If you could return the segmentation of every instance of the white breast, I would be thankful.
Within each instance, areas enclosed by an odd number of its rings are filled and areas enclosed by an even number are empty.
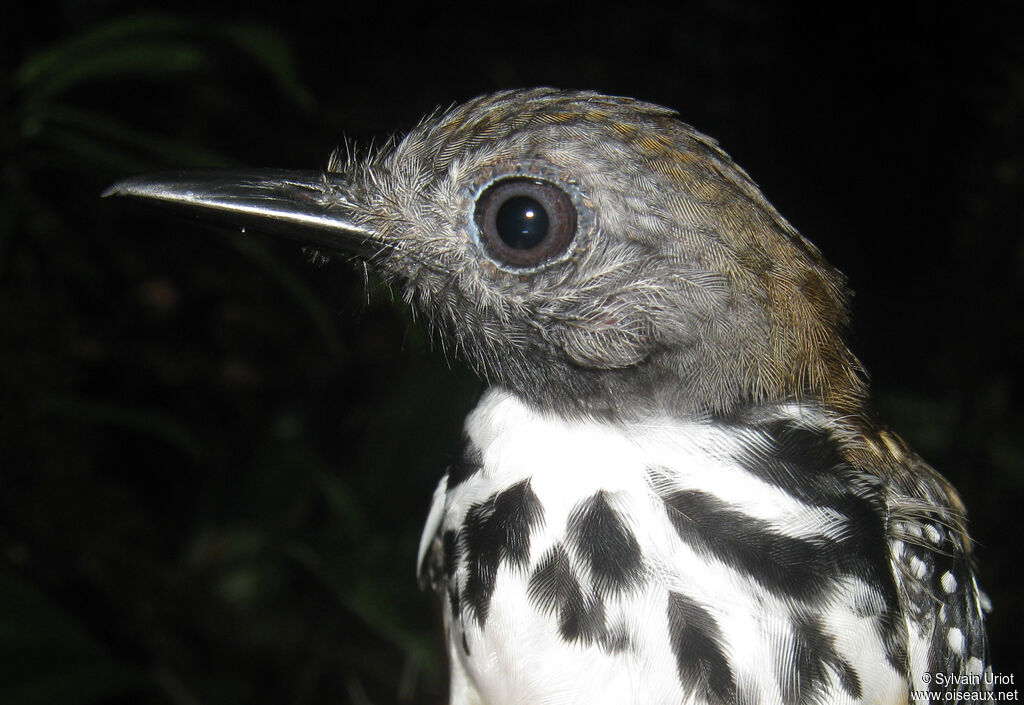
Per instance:
[[[744,467],[735,458],[764,441],[755,430],[739,435],[736,427],[663,418],[627,425],[601,420],[568,421],[533,410],[506,391],[493,388],[466,420],[467,441],[478,451],[479,468],[439,487],[421,548],[449,552],[442,580],[452,668],[452,704],[577,703],[617,705],[728,701],[741,695],[750,702],[781,703],[814,687],[821,702],[905,702],[906,684],[885,659],[878,624],[882,605],[874,587],[849,574],[823,575],[811,590],[772,591],[772,569],[750,563],[752,551],[824,546],[849,532],[851,518],[832,505],[808,503]],[[535,515],[516,514],[510,487],[541,507]],[[689,526],[685,511],[692,503],[706,524]],[[817,645],[826,653],[806,653]]]

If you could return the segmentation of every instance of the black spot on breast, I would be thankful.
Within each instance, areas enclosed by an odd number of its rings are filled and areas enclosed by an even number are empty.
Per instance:
[[[574,642],[591,643],[602,639],[604,635],[605,615],[604,604],[600,597],[592,593],[583,597],[582,602],[568,605],[559,614],[559,631],[565,641]]]
[[[828,489],[832,489],[841,494],[845,491],[841,483],[834,482],[835,474],[831,471],[846,464],[840,446],[829,431],[824,428],[798,425],[791,420],[778,420],[761,426],[773,443],[771,457],[779,466],[766,468],[770,471],[783,468],[799,469],[798,477],[789,472],[775,473],[771,478],[793,494],[803,489],[814,495],[828,494]],[[794,484],[794,480],[807,480],[809,475],[818,476],[820,482],[810,486]]]
[[[862,695],[862,689],[860,679],[854,668],[846,660],[841,660],[834,665],[838,672],[841,687],[854,698],[859,699]]]
[[[457,539],[457,533],[450,529],[443,532],[439,538],[435,538],[421,565],[420,574],[421,587],[425,587],[429,584],[439,595],[447,594],[453,616],[460,613],[458,584],[454,578],[459,564],[462,549]]]
[[[461,603],[458,585],[453,582],[448,584],[446,592],[448,596],[450,610],[454,619],[458,619],[461,612]]]
[[[688,699],[698,694],[705,696],[708,703],[716,705],[730,705],[737,701],[736,686],[732,670],[724,651],[721,633],[716,621],[712,615],[690,598],[680,593],[669,592],[667,613],[671,647],[676,660],[678,677]]]
[[[712,556],[763,584],[774,593],[804,599],[816,596],[832,584],[836,576],[835,567],[840,560],[838,546],[829,541],[794,538],[778,533],[766,522],[730,508],[724,501],[706,493],[695,491],[678,491],[663,496],[668,518],[681,539],[699,553]]]
[[[452,582],[454,578],[461,556],[461,547],[455,530],[449,529],[444,532],[442,538],[443,562],[443,572],[448,582]]]
[[[878,493],[859,486],[853,477],[857,474],[843,456],[840,444],[827,429],[803,426],[791,420],[784,419],[730,429],[735,438],[744,441],[733,459],[746,471],[767,483],[775,486],[808,505],[842,509],[858,491],[865,496]]]
[[[503,560],[519,568],[525,568],[529,559],[530,536],[532,528],[543,520],[543,510],[539,500],[531,489],[529,480],[524,480],[469,508],[459,535],[466,558],[467,574],[464,596],[481,626],[485,622],[499,566]]]
[[[528,587],[528,596],[535,605],[544,612],[557,615],[560,634],[566,641],[590,643],[597,640],[603,640],[605,633],[604,605],[597,595],[585,595],[567,552],[562,545],[556,544],[544,555],[531,576]]]
[[[481,451],[465,433],[462,439],[462,449],[458,460],[448,468],[448,479],[447,490],[451,491],[481,469],[483,461]]]
[[[814,570],[826,578],[853,575],[867,583],[881,598],[884,608],[875,620],[879,634],[885,644],[887,660],[898,670],[906,666],[906,625],[902,615],[899,595],[891,569],[890,552],[886,530],[887,511],[881,490],[872,476],[853,467],[844,457],[840,443],[827,428],[802,425],[790,419],[778,419],[765,422],[753,420],[741,425],[734,421],[735,437],[744,443],[733,458],[743,469],[767,483],[775,486],[807,505],[832,510],[845,518],[844,531],[840,536],[830,539],[815,540]],[[822,583],[807,571],[797,572],[787,582],[793,596]],[[751,573],[758,579],[771,583],[772,569]]]
[[[862,693],[859,677],[850,664],[839,656],[835,648],[833,636],[826,633],[822,624],[816,617],[794,616],[793,627],[793,653],[781,654],[778,662],[780,691],[786,705],[803,705],[822,702],[827,694],[830,672],[834,674],[840,685],[852,698],[859,699]]]
[[[878,591],[885,592],[894,587],[889,568],[889,555],[885,525],[886,509],[879,490],[865,473],[856,471],[843,457],[839,442],[824,428],[806,427],[789,420],[776,420],[736,432],[736,438],[747,439],[734,459],[745,471],[769,484],[777,487],[806,505],[833,510],[845,518],[846,528],[842,536],[832,542],[838,547],[833,553],[840,562],[840,572],[855,574],[867,581]],[[895,592],[889,592],[887,598],[896,598]]]
[[[530,577],[528,588],[528,596],[538,608],[546,612],[557,612],[566,603],[582,601],[582,590],[567,553],[561,544],[556,544],[544,555]]]
[[[602,594],[616,594],[630,589],[640,584],[643,576],[643,564],[640,546],[632,533],[608,502],[608,494],[604,491],[599,491],[588,499],[580,502],[570,514],[567,524],[566,535],[575,553],[588,565],[595,588]]]

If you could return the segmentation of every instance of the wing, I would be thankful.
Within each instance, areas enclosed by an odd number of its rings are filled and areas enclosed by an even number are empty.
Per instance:
[[[896,491],[890,498],[889,538],[894,574],[908,627],[908,652],[912,690],[951,691],[974,691],[987,689],[983,675],[988,664],[987,641],[984,626],[984,614],[989,608],[988,599],[979,588],[975,577],[972,544],[966,530],[966,515],[962,502],[953,487],[919,457],[908,450],[897,438],[886,433],[880,436],[903,467]]]

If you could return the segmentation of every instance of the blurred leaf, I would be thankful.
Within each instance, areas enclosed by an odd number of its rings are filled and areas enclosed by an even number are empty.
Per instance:
[[[250,525],[234,525],[223,527],[209,527],[197,536],[189,550],[189,563],[193,568],[213,571],[216,576],[216,589],[219,596],[225,603],[239,610],[250,609],[261,604],[265,597],[278,589],[281,579],[277,566],[265,558],[270,540],[263,527]]]
[[[225,155],[196,147],[188,143],[166,138],[157,134],[129,125],[110,117],[63,105],[52,105],[40,113],[40,119],[58,128],[66,128],[75,131],[69,138],[88,140],[87,134],[106,140],[110,146],[106,148],[111,159],[124,158],[124,150],[133,149],[145,154],[150,158],[161,162],[176,163],[184,162],[196,166],[230,166],[233,162]],[[70,149],[74,149],[74,143],[64,143]]]
[[[35,100],[56,95],[81,84],[128,75],[138,75],[151,77],[197,70],[209,66],[209,58],[205,49],[192,41],[184,39],[172,39],[162,36],[173,30],[185,29],[185,23],[145,18],[119,21],[73,38],[64,43],[42,50],[23,63],[15,75],[15,85]]]
[[[19,204],[13,193],[5,191],[0,194],[0,277],[6,271],[8,262],[8,255],[10,247],[15,235],[15,230],[18,220]]]
[[[142,171],[149,166],[148,162],[115,146],[82,134],[60,129],[51,129],[46,131],[46,136],[44,142],[57,150],[60,157],[53,160],[58,164],[60,159],[80,163],[88,164],[108,170],[114,173],[126,173]]]
[[[339,477],[323,470],[316,472],[316,477],[322,496],[336,521],[342,526],[354,533],[361,527],[365,526],[362,507],[349,486]]]
[[[947,448],[957,421],[956,410],[947,402],[941,402],[929,397],[898,390],[887,390],[876,393],[876,403],[884,418],[907,439],[918,452],[926,456],[936,455]]]
[[[70,651],[93,651],[97,648],[85,631],[75,624],[31,586],[8,572],[0,571],[0,613],[4,616],[0,622],[0,649],[8,651],[58,645]]]
[[[290,546],[288,552],[296,562],[304,567],[330,589],[338,603],[372,629],[378,637],[421,663],[429,662],[435,642],[432,638],[410,627],[394,609],[395,603],[381,589],[380,582],[370,575],[366,581],[353,584],[351,577],[351,569],[335,559],[326,559],[311,546],[296,543]]]
[[[314,101],[297,74],[288,44],[272,29],[253,26],[220,25],[161,16],[144,15],[110,21],[35,53],[24,61],[13,75],[14,102],[4,108],[16,119],[17,135],[24,141],[53,145],[73,158],[114,171],[130,171],[151,168],[154,162],[205,166],[230,164],[230,160],[212,151],[200,149],[127,124],[111,116],[91,112],[71,104],[65,94],[74,89],[138,77],[151,83],[155,80],[182,81],[185,76],[213,76],[227,64],[225,56],[233,52],[256,66],[292,103],[307,111]]]
[[[31,586],[9,572],[0,572],[0,701],[7,705],[84,705],[144,686],[148,683],[141,674],[113,660],[82,627],[72,620]]]
[[[1024,489],[1024,445],[1018,435],[1010,433],[995,433],[990,446],[990,453],[995,467],[1000,471],[1002,484],[1019,490]],[[1013,428],[1020,428],[1020,424],[1016,424]]]
[[[311,109],[314,104],[312,96],[304,86],[296,70],[289,45],[279,34],[266,27],[250,26],[229,26],[223,29],[224,36],[233,41],[238,47],[263,66],[263,68],[277,80],[278,87],[298,105],[305,109]]]
[[[312,289],[305,278],[298,276],[295,272],[285,265],[258,239],[250,237],[233,237],[229,240],[233,246],[269,273],[292,297],[314,325],[331,356],[339,359],[344,351],[344,346],[338,332],[338,327],[334,317],[322,302],[320,298]]]
[[[39,662],[49,665],[37,673],[20,669],[18,675],[8,674],[0,679],[0,700],[7,705],[50,705],[55,702],[64,705],[87,705],[139,687],[144,681],[135,674],[110,662],[83,659],[83,663],[62,665],[54,662],[52,652],[44,652],[37,655]]]
[[[34,406],[36,413],[45,416],[61,416],[89,424],[114,426],[142,433],[159,439],[199,461],[205,460],[207,455],[202,443],[193,433],[161,410],[147,409],[55,396],[44,396],[36,399]]]
[[[35,99],[53,96],[82,84],[131,75],[144,76],[150,79],[206,69],[215,64],[209,39],[218,38],[233,46],[261,66],[275,81],[281,91],[302,108],[309,109],[314,104],[311,95],[304,87],[296,71],[288,45],[274,30],[265,27],[236,25],[212,26],[208,23],[156,15],[141,15],[107,22],[38,52],[24,62],[15,74],[15,85]]]

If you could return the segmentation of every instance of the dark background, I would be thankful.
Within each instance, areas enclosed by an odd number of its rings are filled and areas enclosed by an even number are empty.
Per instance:
[[[937,6],[908,3],[900,11],[833,6],[818,16],[758,3],[710,0],[670,10],[625,3],[606,15],[589,5],[503,4],[490,8],[253,2],[227,11],[189,0],[166,9],[144,3],[67,1],[0,9],[0,395],[0,702],[11,704],[438,703],[445,698],[445,668],[435,601],[415,588],[413,557],[428,501],[480,386],[456,363],[449,367],[381,284],[365,295],[361,275],[341,260],[317,267],[293,244],[212,229],[130,203],[99,200],[101,189],[122,175],[165,166],[238,165],[318,168],[345,136],[364,144],[407,129],[430,109],[492,90],[543,84],[631,95],[677,108],[684,120],[715,136],[790,220],[848,275],[856,293],[853,344],[872,374],[879,415],[959,487],[970,510],[983,583],[996,606],[989,620],[995,671],[1019,676],[1024,482],[1020,371],[1024,200],[1024,25],[1013,1]]]

